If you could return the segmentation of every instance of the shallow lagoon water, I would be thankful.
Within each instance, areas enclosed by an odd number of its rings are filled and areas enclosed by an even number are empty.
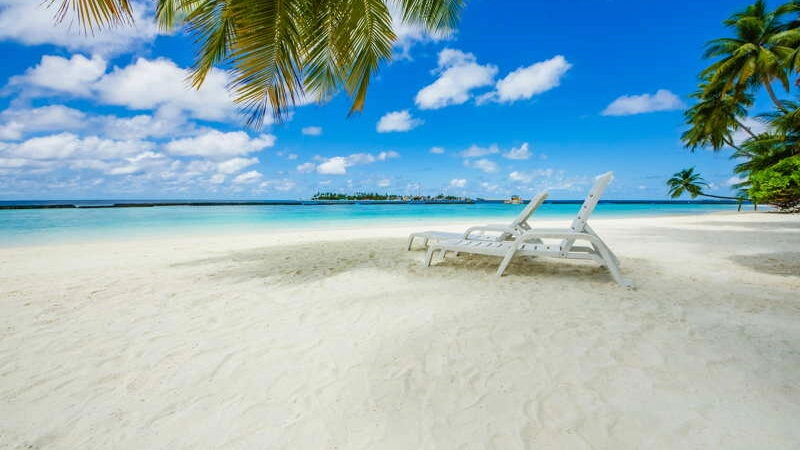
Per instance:
[[[6,246],[100,239],[111,239],[194,232],[212,232],[227,233],[298,229],[336,229],[372,226],[410,225],[417,224],[424,228],[428,223],[455,222],[508,222],[525,206],[496,203],[476,203],[472,204],[357,204],[323,205],[172,206],[92,209],[88,208],[13,210],[0,210],[0,246]],[[679,203],[664,204],[642,203],[600,203],[594,217],[613,217],[700,214],[719,211],[736,211],[736,205]],[[534,217],[569,220],[579,208],[579,204],[546,203],[536,212]]]

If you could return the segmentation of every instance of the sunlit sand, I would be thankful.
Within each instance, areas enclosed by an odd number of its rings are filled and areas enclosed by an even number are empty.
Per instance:
[[[753,213],[596,220],[591,224],[621,258],[623,275],[635,281],[637,290],[622,289],[598,265],[557,261],[515,262],[501,279],[494,276],[499,259],[465,255],[424,268],[422,251],[405,252],[406,235],[423,227],[233,235],[197,235],[6,248],[0,252],[0,448],[92,449],[259,448],[317,449],[624,448],[795,448],[800,440],[800,300],[800,216]],[[452,224],[452,231],[470,224]]]

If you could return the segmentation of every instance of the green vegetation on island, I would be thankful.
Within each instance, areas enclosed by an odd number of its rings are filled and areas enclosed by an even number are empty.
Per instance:
[[[728,148],[734,149],[730,157],[739,162],[733,170],[742,181],[734,185],[740,190],[740,199],[749,199],[756,203],[771,204],[786,212],[800,212],[800,103],[780,98],[779,93],[797,97],[800,86],[800,1],[793,0],[770,11],[763,0],[759,0],[743,10],[735,13],[722,23],[733,31],[733,36],[716,39],[707,43],[705,57],[714,60],[711,65],[701,72],[699,90],[691,96],[698,102],[685,112],[686,123],[690,127],[682,136],[683,142],[692,153],[699,148],[709,148],[716,152]],[[708,186],[693,168],[679,171],[667,183],[674,199],[686,192],[693,198],[697,196],[721,197],[702,192],[702,187]],[[750,115],[756,96],[764,89],[773,105],[774,110]],[[783,90],[775,93],[775,85]]]

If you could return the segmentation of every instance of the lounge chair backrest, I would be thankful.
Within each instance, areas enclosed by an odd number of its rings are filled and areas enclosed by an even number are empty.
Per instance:
[[[526,206],[514,220],[511,225],[512,228],[519,229],[526,231],[531,229],[530,225],[527,222],[530,217],[533,213],[544,201],[548,195],[548,191],[543,191],[530,200],[530,201]]]
[[[600,197],[613,178],[613,172],[607,172],[596,177],[595,184],[589,192],[580,209],[577,216],[573,221],[570,228],[574,231],[583,232],[589,217],[592,213],[598,203]]]

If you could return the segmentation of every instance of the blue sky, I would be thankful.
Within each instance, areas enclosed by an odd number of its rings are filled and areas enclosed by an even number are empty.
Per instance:
[[[606,197],[621,199],[666,199],[665,179],[682,168],[696,166],[717,195],[731,193],[733,161],[729,160],[730,151],[690,153],[679,144],[684,110],[696,85],[696,75],[707,63],[701,57],[704,42],[727,34],[720,21],[750,2],[729,0],[650,2],[628,0],[524,1],[515,2],[469,1],[456,34],[443,40],[403,25],[394,61],[382,67],[371,86],[364,112],[348,118],[349,99],[342,93],[324,105],[310,104],[297,107],[287,123],[269,125],[260,130],[247,129],[225,90],[227,74],[216,70],[198,93],[184,86],[185,69],[192,61],[192,43],[180,33],[161,36],[152,24],[151,4],[136,4],[137,26],[87,37],[64,25],[54,26],[49,11],[32,0],[0,0],[0,85],[0,199],[127,198],[308,198],[316,191],[367,191],[461,195],[496,199],[550,188],[552,199],[580,199],[594,175],[613,169],[617,176]]]

